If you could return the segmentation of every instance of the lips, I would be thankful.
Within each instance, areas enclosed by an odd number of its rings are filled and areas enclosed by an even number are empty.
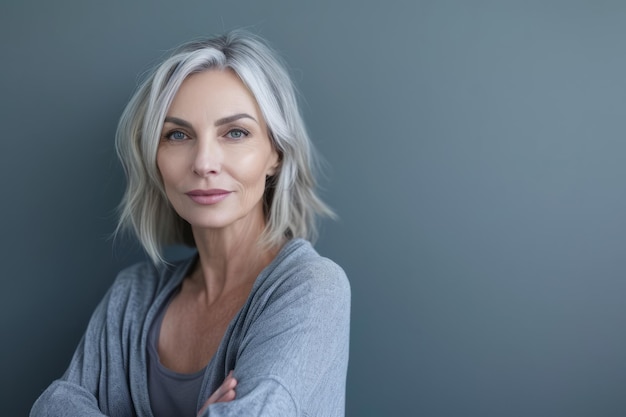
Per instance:
[[[231,191],[220,189],[210,189],[208,190],[193,190],[186,193],[190,198],[192,200],[198,204],[205,205],[210,205],[215,204],[227,198],[231,193]]]

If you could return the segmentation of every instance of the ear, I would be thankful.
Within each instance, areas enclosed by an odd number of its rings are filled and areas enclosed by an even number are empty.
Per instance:
[[[272,159],[273,163],[269,166],[266,175],[269,177],[274,176],[277,172],[281,164],[282,156],[274,149],[272,153]]]
[[[269,177],[274,176],[278,170],[280,164],[278,161],[277,163],[270,167],[268,170],[266,175]]]

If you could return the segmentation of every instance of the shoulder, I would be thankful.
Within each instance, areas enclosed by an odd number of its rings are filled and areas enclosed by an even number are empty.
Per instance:
[[[295,239],[286,244],[272,264],[268,268],[263,284],[267,288],[271,287],[275,296],[284,296],[288,294],[297,297],[323,297],[329,301],[334,300],[338,302],[350,302],[350,285],[345,272],[337,263],[319,254],[307,240]]]
[[[172,279],[176,279],[177,276],[185,273],[189,267],[195,260],[195,256],[181,260],[168,264],[156,265],[151,262],[147,261],[138,262],[123,269],[117,275],[114,285],[128,288],[140,285],[144,288],[147,286],[159,286],[164,285]]]
[[[144,305],[148,305],[160,294],[175,286],[184,276],[189,266],[194,261],[193,257],[170,264],[157,266],[148,261],[141,262],[128,266],[119,272],[109,292],[109,305],[113,305],[117,307],[121,304],[139,306]]]

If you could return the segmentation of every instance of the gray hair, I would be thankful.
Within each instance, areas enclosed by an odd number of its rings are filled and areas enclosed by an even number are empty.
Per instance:
[[[169,107],[181,84],[189,75],[211,69],[233,70],[255,97],[267,125],[271,142],[280,156],[280,166],[276,173],[266,181],[264,204],[266,224],[260,243],[270,246],[278,245],[286,238],[304,238],[313,241],[317,235],[316,219],[320,215],[334,217],[333,212],[317,197],[314,170],[316,166],[315,151],[308,136],[297,103],[295,88],[281,59],[262,39],[243,31],[233,31],[223,36],[186,43],[174,51],[172,55],[151,71],[130,100],[120,119],[116,135],[116,148],[127,178],[127,187],[119,208],[120,214],[116,234],[123,229],[132,230],[154,263],[163,263],[162,248],[168,244],[182,244],[195,246],[190,225],[176,213],[167,198],[156,162],[156,158],[163,122]]]

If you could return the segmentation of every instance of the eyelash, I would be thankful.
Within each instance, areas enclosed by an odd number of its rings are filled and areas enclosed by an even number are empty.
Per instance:
[[[183,132],[179,130],[173,130],[164,135],[164,138],[167,140],[175,142],[179,142],[188,138],[189,138],[189,136]],[[172,138],[173,135],[179,133],[183,135],[184,137],[185,138],[176,139]]]
[[[236,141],[249,136],[250,132],[244,129],[240,128],[234,128],[226,132],[225,136],[229,139]],[[188,139],[189,137],[187,134],[180,130],[172,130],[164,135],[164,138],[169,141],[175,142],[179,142]],[[229,136],[234,132],[240,132],[242,136],[236,137]],[[184,136],[183,138],[175,139],[172,136],[175,134],[181,134]]]
[[[246,130],[241,128],[233,128],[228,131],[225,136],[233,140],[239,140],[248,136],[251,133]],[[233,137],[229,135],[233,133],[234,132],[240,132],[241,134],[241,136],[237,137]]]

